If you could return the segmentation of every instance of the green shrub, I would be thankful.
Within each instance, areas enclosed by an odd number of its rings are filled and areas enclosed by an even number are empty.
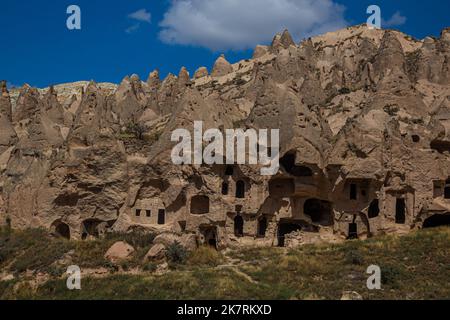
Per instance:
[[[381,270],[381,281],[383,285],[391,285],[391,286],[395,285],[397,281],[400,277],[401,276],[401,272],[399,268],[395,266],[391,265],[383,265],[385,266],[380,266]]]
[[[176,241],[167,247],[166,256],[169,261],[170,262],[176,264],[183,264],[185,263],[188,256],[188,252],[187,251],[180,243]]]
[[[345,256],[345,260],[347,264],[358,265],[363,265],[364,261],[363,255],[359,252],[357,250],[351,249],[353,250],[348,251]]]
[[[142,270],[146,272],[155,272],[157,269],[157,264],[152,262],[150,262],[146,263],[143,267]]]
[[[189,265],[202,266],[208,266],[215,267],[221,264],[224,260],[222,255],[215,249],[208,246],[202,246],[190,254],[187,262]]]
[[[91,241],[77,242],[75,248],[75,252],[73,255],[73,263],[81,267],[88,268],[95,268],[100,267],[111,268],[112,264],[108,260],[104,258],[106,252],[112,244],[110,241]]]
[[[61,241],[46,239],[49,241],[35,244],[27,249],[19,256],[16,259],[12,264],[10,268],[11,271],[15,271],[20,273],[28,270],[43,271],[48,271],[51,265],[60,259],[73,248],[72,244],[67,240]]]
[[[142,248],[146,248],[152,245],[155,237],[155,233],[147,233],[140,231],[136,231],[131,233],[121,233],[117,232],[111,233],[107,235],[105,240],[110,241],[123,241],[127,243],[132,246],[136,249]]]

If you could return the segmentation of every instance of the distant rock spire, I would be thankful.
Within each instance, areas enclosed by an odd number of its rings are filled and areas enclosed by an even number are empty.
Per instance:
[[[183,66],[180,71],[178,77],[178,81],[180,85],[186,85],[190,80],[190,76],[188,70]]]
[[[294,45],[295,47],[295,43],[291,35],[287,29],[285,29],[282,34],[281,37],[280,41],[284,48],[288,48],[289,46]]]
[[[271,48],[275,50],[276,50],[282,47],[281,40],[281,34],[277,33],[274,37],[271,44]]]
[[[197,79],[198,79],[208,76],[208,69],[205,67],[201,67],[199,68],[198,68],[194,75],[194,78]]]
[[[7,88],[7,81],[1,81],[0,84],[1,95],[0,96],[0,154],[2,154],[7,148],[15,143],[17,139],[16,133],[12,125],[12,109],[10,97]]]
[[[11,106],[10,97],[7,87],[7,82],[5,81],[1,81],[0,84],[1,95],[0,98],[0,113],[11,121],[12,119],[12,110]]]
[[[7,83],[6,80],[2,80],[1,82],[0,80],[0,87],[2,95],[5,94],[9,94],[8,91],[7,87]]]
[[[160,84],[160,80],[159,71],[157,70],[155,70],[151,72],[148,78],[147,83],[150,86],[148,87],[154,88],[158,87]]]
[[[282,49],[286,49],[290,47],[291,45],[295,46],[295,43],[291,35],[287,29],[285,29],[282,34],[279,33],[274,36],[271,46],[272,51],[278,51]]]
[[[218,77],[226,75],[232,72],[233,72],[233,68],[231,64],[226,60],[224,55],[222,54],[216,61],[213,68],[211,75],[214,77]]]

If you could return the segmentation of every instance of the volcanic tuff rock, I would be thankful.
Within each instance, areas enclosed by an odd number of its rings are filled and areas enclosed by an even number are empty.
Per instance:
[[[108,231],[146,231],[161,234],[156,242],[167,246],[178,241],[190,250],[202,243],[220,248],[239,245],[295,245],[314,242],[333,242],[351,238],[364,238],[386,233],[403,233],[413,229],[449,223],[450,199],[450,29],[444,30],[439,38],[428,37],[420,41],[393,30],[371,30],[364,26],[356,26],[308,39],[297,45],[287,31],[277,35],[270,46],[257,46],[252,59],[231,64],[222,56],[218,58],[209,76],[207,68],[199,68],[192,79],[184,67],[177,76],[170,74],[161,82],[158,71],[152,72],[145,83],[135,75],[124,78],[119,85],[82,82],[38,89],[27,86],[9,93],[4,82],[0,83],[0,224],[10,224],[13,228],[44,227],[63,237],[77,239],[101,237]],[[170,156],[175,143],[171,141],[172,130],[183,128],[192,131],[194,121],[203,121],[204,128],[280,129],[280,170],[273,176],[260,176],[260,166],[242,165],[173,166]]]

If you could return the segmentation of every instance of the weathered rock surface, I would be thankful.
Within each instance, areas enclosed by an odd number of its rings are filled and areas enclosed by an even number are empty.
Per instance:
[[[124,242],[117,242],[110,247],[112,248],[109,248],[105,255],[105,258],[114,263],[126,260],[130,258],[135,251],[133,247],[128,244]]]
[[[418,228],[449,224],[450,196],[450,30],[444,30],[439,38],[428,37],[420,41],[396,31],[371,30],[364,26],[356,26],[308,39],[297,45],[287,31],[277,35],[270,46],[257,46],[252,59],[230,64],[223,56],[218,58],[209,77],[207,68],[198,69],[192,80],[184,67],[177,76],[170,74],[161,82],[158,71],[152,72],[145,83],[135,75],[126,78],[118,85],[83,82],[38,89],[28,86],[8,92],[5,81],[0,84],[0,224],[9,224],[14,228],[44,227],[61,236],[72,239],[92,239],[111,231],[145,230],[159,234],[154,243],[167,246],[177,240],[190,251],[205,243],[220,249],[230,246],[256,245],[267,246],[293,246],[315,242],[333,242],[390,233],[401,234]],[[170,155],[175,143],[170,139],[173,130],[183,128],[192,132],[194,121],[203,121],[204,129],[280,129],[280,170],[273,176],[261,176],[259,165],[173,165]]]
[[[166,251],[166,247],[162,244],[156,244],[154,245],[153,245],[145,256],[144,259],[145,261],[150,260],[161,260],[165,258]]]

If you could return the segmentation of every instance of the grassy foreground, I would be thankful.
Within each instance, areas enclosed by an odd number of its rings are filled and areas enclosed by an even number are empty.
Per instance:
[[[15,278],[0,282],[0,299],[340,299],[344,291],[356,291],[365,299],[450,299],[450,227],[420,231],[401,237],[390,236],[362,241],[351,241],[337,245],[311,245],[293,249],[268,248],[246,249],[220,254],[210,249],[202,248],[182,259],[169,259],[170,270],[160,275],[154,272],[157,268],[154,262],[141,262],[154,237],[146,236],[116,235],[105,240],[89,242],[71,242],[59,239],[49,239],[42,230],[32,230],[8,233],[4,231],[0,233],[0,272],[13,274]],[[82,290],[70,291],[66,288],[65,269],[70,264],[77,264],[82,268],[102,268],[110,271],[101,277],[82,277]],[[104,260],[103,256],[109,246],[120,238],[137,247],[136,255],[131,261],[116,266]],[[373,264],[380,266],[382,273],[382,290],[368,290],[366,286],[368,266]],[[37,277],[45,280],[36,281]]]

